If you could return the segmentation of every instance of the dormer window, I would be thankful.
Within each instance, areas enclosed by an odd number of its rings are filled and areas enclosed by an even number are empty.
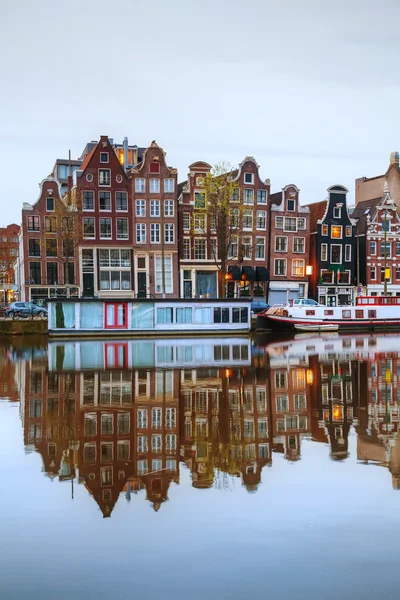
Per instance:
[[[109,156],[108,152],[101,152],[100,155],[100,162],[103,163],[108,163],[109,161]]]
[[[244,182],[247,184],[253,184],[254,182],[254,175],[251,173],[245,173],[244,176]]]
[[[47,197],[46,200],[46,211],[49,212],[53,212],[54,210],[54,198],[51,197]]]
[[[160,163],[158,162],[150,162],[149,171],[150,173],[155,174],[160,173]]]
[[[291,211],[291,212],[295,211],[295,200],[293,199],[288,199],[287,202],[287,211]]]
[[[341,217],[341,206],[335,206],[333,210],[333,217],[336,219],[340,219]]]

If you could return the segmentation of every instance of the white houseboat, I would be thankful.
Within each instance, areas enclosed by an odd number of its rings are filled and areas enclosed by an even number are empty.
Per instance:
[[[249,334],[251,325],[250,299],[201,299],[197,300],[177,299],[173,300],[157,299],[131,299],[123,300],[85,299],[54,299],[48,302],[48,331],[50,336],[99,336],[110,335],[143,336],[178,335],[241,334]]]
[[[300,329],[296,326],[313,326],[323,331],[325,325],[334,325],[341,331],[358,331],[362,329],[377,330],[400,330],[400,297],[380,296],[362,296],[357,298],[355,306],[328,307],[310,299],[299,299],[286,306],[274,306],[258,314],[256,322],[256,331],[292,329]]]

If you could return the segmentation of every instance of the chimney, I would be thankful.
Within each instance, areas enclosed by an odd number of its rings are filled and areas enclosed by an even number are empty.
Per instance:
[[[124,161],[124,167],[125,173],[128,169],[128,137],[124,137],[123,143]]]
[[[73,184],[72,177],[71,156],[71,151],[69,150],[68,169],[68,173],[67,184],[68,190],[69,192],[72,188],[72,182]]]
[[[390,155],[390,166],[395,166],[399,167],[399,152],[392,152]]]

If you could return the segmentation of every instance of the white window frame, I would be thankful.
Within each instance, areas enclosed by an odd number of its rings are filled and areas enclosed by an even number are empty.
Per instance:
[[[86,239],[95,239],[96,237],[96,221],[94,217],[83,217],[82,220],[82,226],[83,238]],[[93,236],[89,236],[85,235],[84,221],[86,220],[91,220],[93,223]]]
[[[136,217],[140,217],[145,218],[146,216],[146,200],[142,199],[137,199],[135,202],[135,213]],[[142,208],[143,210],[143,214],[141,214]]]
[[[146,182],[145,178],[136,178],[135,181],[135,192],[138,193],[145,193],[146,191]]]
[[[275,252],[283,253],[287,253],[288,249],[288,236],[282,236],[278,235],[280,236],[275,236],[275,242],[274,249],[275,247]],[[278,240],[285,240],[285,249],[279,249],[277,248],[277,244]]]
[[[282,216],[275,216],[275,229],[282,229],[283,231],[284,225],[284,217]]]
[[[328,245],[327,243],[323,243],[322,245],[321,243],[321,262],[326,262],[328,259]]]
[[[110,187],[111,185],[111,169],[107,168],[106,169],[102,168],[98,168],[98,185],[102,187]],[[108,180],[108,183],[102,183],[101,181],[106,172],[108,172],[108,177],[105,177],[105,180]]]
[[[351,260],[351,244],[346,244],[345,247],[345,262],[350,262]]]
[[[287,274],[287,259],[285,258],[278,258],[274,259],[274,276],[279,277],[285,277]],[[282,262],[284,265],[284,273],[277,273],[277,266],[278,262]]]
[[[295,277],[304,277],[305,271],[305,260],[303,259],[293,259],[292,262],[292,276]],[[301,267],[301,273],[295,273],[295,263],[298,263],[297,267]]]
[[[149,181],[149,193],[152,194],[160,194],[160,178],[150,178]]]
[[[343,227],[340,225],[336,225],[332,224],[331,227],[331,239],[334,240],[343,239]],[[339,228],[340,230],[340,237],[335,236],[334,238],[333,234],[333,228]]]
[[[258,189],[257,192],[257,204],[261,204],[263,205],[267,204],[267,190]],[[259,198],[259,193],[261,193],[260,195],[264,195],[264,198],[266,199],[260,200]]]
[[[166,244],[171,244],[175,243],[175,234],[174,223],[164,223],[164,240]]]
[[[194,250],[193,252],[194,260],[207,260],[207,248],[206,239],[204,238],[195,238],[194,241]],[[196,257],[196,244],[199,243],[200,241],[203,245],[204,243],[204,258],[202,258]]]
[[[165,199],[164,202],[164,216],[167,217],[174,217],[174,200],[170,199]]]
[[[184,237],[183,240],[183,260],[191,260],[191,238],[189,237]],[[188,249],[188,253],[187,251]]]
[[[376,256],[377,252],[377,242],[375,240],[371,240],[369,241],[370,247],[370,255],[372,256]],[[374,247],[374,252],[372,249],[372,244]]]
[[[293,253],[298,254],[303,254],[305,253],[306,243],[306,239],[305,237],[301,237],[295,236],[297,237],[293,237],[292,247],[293,249]],[[295,247],[296,242],[301,240],[303,245],[303,250],[296,250]]]
[[[265,246],[266,248],[265,241],[265,237],[256,237],[255,250],[255,260],[265,260],[266,255],[265,254]],[[257,248],[259,247],[263,247],[263,255],[262,257],[258,257],[257,254]],[[258,242],[262,241],[262,243],[261,244]]]
[[[306,223],[306,219],[303,217],[298,217],[297,220],[297,230],[300,231],[305,231],[306,229],[307,224]]]
[[[160,200],[152,200],[154,199],[150,200],[150,217],[152,218],[156,218],[160,217],[160,211],[161,209],[160,204]]]
[[[284,231],[287,232],[297,232],[297,221],[296,217],[284,217]],[[287,222],[290,220],[290,221],[294,221],[294,225],[295,227],[294,229],[290,228],[288,230],[287,226]]]
[[[175,180],[172,178],[165,178],[164,181],[164,192],[167,193],[174,193],[175,189]]]
[[[245,210],[242,215],[243,231],[253,231],[254,214],[252,210]],[[248,219],[251,218],[251,226],[245,225],[245,219]]]
[[[244,178],[243,180],[245,185],[254,185],[254,175],[253,173],[245,172],[244,174]],[[250,180],[249,181],[245,179],[249,176],[250,176],[249,178]]]
[[[248,205],[254,205],[254,189],[252,188],[244,188],[243,193],[243,204]]]
[[[100,163],[103,164],[108,164],[109,162],[109,153],[107,152],[100,152]],[[106,160],[104,160],[101,158],[105,155],[106,156]]]
[[[266,210],[257,210],[256,213],[256,230],[266,230]],[[259,226],[259,220],[263,220],[264,224],[264,226]],[[263,213],[263,217],[259,215],[261,214],[259,213]]]
[[[330,249],[330,263],[333,264],[342,264],[343,247],[342,244],[331,244]],[[332,257],[332,251],[334,246],[336,246],[340,247],[340,257],[339,261],[333,262]],[[336,237],[335,239],[337,239]]]
[[[333,218],[337,219],[341,219],[341,215],[342,207],[340,206],[334,206],[333,209]]]
[[[153,244],[159,244],[160,242],[160,223],[151,223],[150,226],[150,243]]]
[[[116,239],[119,240],[128,240],[129,238],[129,222],[128,218],[122,217],[117,217],[115,222],[116,224]],[[118,220],[121,220],[126,222],[126,235],[122,237],[118,232]]]
[[[184,211],[182,220],[183,222],[183,230],[186,231],[190,231],[190,214],[189,212],[185,212]]]
[[[146,242],[146,224],[144,223],[137,223],[136,226],[136,243],[141,244],[145,244]],[[140,235],[138,237],[138,233],[139,231]],[[141,239],[143,236],[144,238],[145,239]],[[144,232],[144,236],[143,235]]]
[[[128,197],[128,193],[125,191],[121,190],[117,190],[115,193],[115,208],[116,212],[128,212],[128,201],[129,203]],[[117,194],[123,194],[126,200],[126,209],[117,208]]]
[[[112,221],[111,217],[100,217],[99,220],[99,239],[105,239],[109,240],[113,239],[112,232]],[[101,220],[103,219],[108,219],[106,220],[110,221],[110,236],[102,236],[101,231]]]

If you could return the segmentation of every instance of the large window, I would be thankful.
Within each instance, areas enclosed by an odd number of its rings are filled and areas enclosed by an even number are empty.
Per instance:
[[[329,261],[333,264],[341,264],[342,262],[342,246],[337,244],[332,244],[331,247],[331,261]]]
[[[159,217],[160,215],[160,201],[158,200],[151,200],[150,203],[150,216],[153,217]]]
[[[174,191],[174,179],[170,178],[166,179],[164,179],[164,192],[169,193],[173,193]]]
[[[300,260],[294,259],[292,262],[292,276],[304,276],[304,260]]]
[[[278,252],[286,252],[287,250],[287,244],[288,238],[286,237],[278,236],[276,237],[275,238],[275,251]]]
[[[127,192],[118,191],[120,192],[116,192],[116,210],[119,211],[127,211],[128,209],[128,196]]]
[[[274,262],[274,274],[277,276],[286,276],[286,263],[287,263],[286,259],[275,259]]]
[[[82,225],[83,223],[83,237],[88,239],[92,239],[95,238],[95,222],[94,218],[83,218]]]
[[[331,228],[331,237],[337,239],[341,239],[342,237],[342,226],[332,225]]]
[[[206,218],[204,214],[198,214],[198,213],[194,215],[194,230],[197,232],[204,232],[206,227]]]
[[[381,242],[381,257],[391,258],[391,242]]]
[[[82,210],[93,211],[94,209],[94,192],[92,191],[83,191],[82,194]]]
[[[258,210],[256,214],[256,229],[263,230],[267,229],[266,228],[266,211],[262,210]]]
[[[252,230],[253,228],[253,211],[251,210],[245,210],[243,214],[243,229],[246,230]]]
[[[198,260],[204,260],[207,258],[206,253],[206,240],[197,238],[194,241],[194,258]]]
[[[40,217],[38,216],[28,216],[27,219],[27,227],[28,231],[39,231],[40,229]]]
[[[165,223],[164,226],[164,237],[165,243],[173,243],[174,241],[174,224],[172,223]]]
[[[151,243],[159,243],[160,241],[160,224],[158,223],[151,223],[150,228],[150,239]]]
[[[195,192],[194,195],[194,204],[195,208],[204,208],[205,206],[205,193],[201,192]]]
[[[144,178],[137,178],[135,181],[135,192],[138,193],[144,193],[146,190],[146,182]]]
[[[294,231],[294,233],[297,229],[297,222],[296,218],[292,217],[285,217],[284,220],[284,230],[287,231]]]
[[[99,194],[99,207],[100,211],[111,211],[111,193],[108,191],[100,191]]]
[[[240,223],[240,213],[239,209],[235,209],[232,209],[230,215],[230,227],[233,228],[238,228]]]
[[[47,284],[50,285],[58,284],[58,263],[56,262],[47,262],[46,264]]]
[[[45,216],[45,231],[48,232],[55,232],[57,227],[57,218],[52,216],[53,217]]]
[[[183,214],[183,227],[184,231],[190,231],[190,213],[186,213],[188,212],[184,213]]]
[[[102,186],[110,186],[111,182],[111,173],[110,169],[99,169],[99,185]]]
[[[110,271],[100,270],[100,290],[131,290],[131,282],[130,271]]]
[[[145,217],[146,215],[146,204],[145,200],[136,200],[136,217]]]
[[[266,204],[266,190],[257,190],[257,203],[262,204]]]
[[[117,239],[127,239],[129,238],[128,225],[128,219],[124,218],[117,218],[116,221],[116,235]]]
[[[258,259],[265,259],[265,238],[260,237],[256,239],[255,254],[255,258]]]
[[[244,259],[252,259],[252,238],[250,237],[244,237],[242,240],[242,255]]]
[[[29,271],[30,281],[29,279],[30,284],[41,284],[41,263],[39,262],[30,262],[29,265]]]
[[[293,252],[296,253],[304,253],[305,251],[305,238],[303,237],[294,237],[293,240]]]
[[[160,193],[160,179],[152,178],[150,180],[150,193]]]
[[[57,239],[53,238],[47,238],[46,241],[46,256],[49,257],[57,257],[58,251],[58,246]]]
[[[100,278],[100,290],[131,290],[131,275],[130,271],[131,265],[131,256],[129,250],[109,249],[99,249],[99,256]]]
[[[174,215],[174,200],[164,200],[164,216],[167,217],[173,217]]]
[[[136,242],[139,243],[146,243],[146,224],[136,224]]]
[[[190,238],[184,238],[183,241],[183,259],[186,260],[190,260],[191,258],[191,242]]]
[[[28,252],[29,256],[36,257],[40,257],[41,253],[40,239],[36,239],[30,238],[28,241]]]
[[[243,192],[243,203],[246,204],[254,204],[254,190],[252,189],[244,189]]]
[[[228,259],[234,259],[238,257],[238,238],[234,235],[231,239],[228,249]]]
[[[103,239],[110,239],[112,238],[111,219],[112,218],[100,218],[100,238]]]
[[[164,258],[164,265],[165,293],[173,293],[172,278],[172,256],[167,254]],[[162,256],[155,256],[155,277],[156,293],[163,293],[163,281]]]

